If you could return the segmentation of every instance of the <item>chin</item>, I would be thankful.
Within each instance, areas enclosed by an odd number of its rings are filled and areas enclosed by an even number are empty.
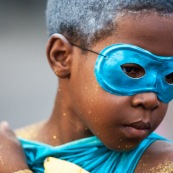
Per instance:
[[[129,142],[124,140],[123,142],[123,140],[121,141],[117,144],[116,142],[116,144],[114,143],[115,144],[112,143],[108,145],[105,146],[111,150],[121,152],[127,152],[132,150],[138,146],[142,140],[137,140],[131,141]]]

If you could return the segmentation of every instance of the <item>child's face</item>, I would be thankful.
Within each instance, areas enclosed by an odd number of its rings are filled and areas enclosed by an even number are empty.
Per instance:
[[[75,66],[72,70],[71,77],[72,81],[71,85],[73,102],[75,111],[87,127],[91,130],[94,135],[98,136],[103,143],[109,148],[116,150],[127,150],[136,146],[139,142],[156,129],[166,114],[167,109],[167,105],[159,100],[158,99],[156,94],[151,92],[147,93],[141,93],[131,96],[119,96],[110,94],[102,89],[96,81],[94,73],[94,68],[97,57],[97,55],[90,52],[86,55],[79,54],[80,50],[76,48],[77,53],[74,55],[79,57],[74,61]],[[160,17],[155,14],[142,15],[137,17],[129,16],[120,17],[118,24],[118,28],[115,33],[108,38],[97,43],[92,49],[99,52],[106,46],[117,43],[126,43],[135,45],[161,56],[173,56],[173,18]]]

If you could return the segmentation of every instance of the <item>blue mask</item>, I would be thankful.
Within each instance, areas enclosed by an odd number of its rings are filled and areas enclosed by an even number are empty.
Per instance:
[[[170,102],[173,98],[173,57],[159,56],[155,55],[148,51],[136,46],[127,44],[113,44],[103,49],[100,53],[96,61],[95,68],[95,75],[98,82],[101,87],[106,91],[112,94],[123,96],[129,96],[134,95],[140,93],[149,92],[153,92],[157,94],[158,99],[165,103]]]

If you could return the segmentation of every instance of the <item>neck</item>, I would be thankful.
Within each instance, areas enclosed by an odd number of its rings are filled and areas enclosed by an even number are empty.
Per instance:
[[[56,136],[57,140],[55,145],[59,145],[76,140],[83,138],[88,137],[93,135],[90,131],[82,121],[77,114],[77,113],[74,108],[72,103],[74,102],[69,99],[70,97],[64,88],[63,86],[63,90],[60,85],[59,88],[57,92],[54,108],[50,119],[48,120],[47,125],[51,131],[49,134]]]

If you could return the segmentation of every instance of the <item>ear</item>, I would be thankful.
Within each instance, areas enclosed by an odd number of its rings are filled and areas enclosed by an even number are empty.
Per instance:
[[[61,78],[65,78],[70,76],[70,71],[71,63],[72,55],[71,57],[72,51],[72,47],[70,43],[68,41],[63,35],[59,34],[53,34],[50,38],[48,42],[47,49],[46,51],[48,60],[51,67],[57,76]]]

